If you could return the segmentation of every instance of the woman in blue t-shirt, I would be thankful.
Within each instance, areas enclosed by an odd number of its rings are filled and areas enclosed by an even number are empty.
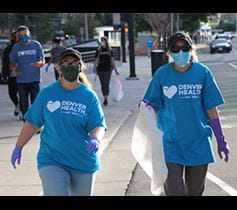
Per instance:
[[[90,89],[90,85],[85,75],[82,71],[83,67],[83,63],[80,53],[76,50],[68,49],[61,55],[59,63],[59,68],[62,78],[46,87],[41,90],[35,101],[24,116],[25,122],[11,157],[11,162],[14,168],[16,163],[20,164],[21,156],[23,147],[40,127],[44,126],[41,136],[40,146],[37,158],[37,162],[39,173],[41,179],[44,195],[64,196],[69,195],[92,195],[95,173],[101,166],[98,150],[100,145],[100,141],[105,133],[106,125],[104,116],[99,99],[94,91]]]
[[[166,195],[202,195],[204,188],[208,164],[215,161],[211,142],[213,130],[217,141],[219,155],[221,159],[224,152],[226,162],[228,161],[229,151],[229,147],[222,130],[222,126],[218,115],[217,106],[223,104],[224,100],[217,85],[213,75],[207,66],[197,62],[191,39],[186,33],[178,32],[170,37],[168,44],[168,52],[171,60],[173,61],[159,68],[156,72],[145,94],[143,101],[148,105],[152,106],[157,113],[157,122],[159,129],[164,132],[163,138],[165,159],[168,170],[168,177],[164,185]]]

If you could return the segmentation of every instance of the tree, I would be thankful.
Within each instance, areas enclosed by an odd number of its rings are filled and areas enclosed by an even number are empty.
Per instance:
[[[169,31],[170,25],[170,13],[145,13],[142,15],[145,21],[152,27],[153,31],[157,33],[158,35],[158,41],[160,48],[164,48],[162,49],[166,50],[166,39],[167,35],[170,30]]]
[[[181,30],[191,33],[200,28],[201,22],[208,22],[211,15],[215,15],[217,13],[180,13],[180,18],[182,23]]]
[[[143,17],[143,14],[139,13],[138,13],[134,15],[135,25],[134,27],[136,32],[151,32],[152,30],[151,24],[150,26]]]

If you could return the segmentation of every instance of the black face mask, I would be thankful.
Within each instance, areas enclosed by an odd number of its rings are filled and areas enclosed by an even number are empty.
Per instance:
[[[70,66],[63,66],[63,64],[60,68],[62,74],[65,79],[66,80],[70,82],[73,82],[77,80],[78,76],[78,75],[81,71],[81,67],[80,65],[78,66],[68,65]]]

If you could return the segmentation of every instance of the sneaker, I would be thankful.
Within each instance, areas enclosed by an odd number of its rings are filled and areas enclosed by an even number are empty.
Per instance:
[[[18,116],[20,112],[19,104],[15,106],[14,112],[14,116]]]
[[[22,121],[23,121],[23,117],[21,112],[19,112],[19,120]]]
[[[103,103],[103,105],[107,106],[108,104],[108,100],[106,98]]]

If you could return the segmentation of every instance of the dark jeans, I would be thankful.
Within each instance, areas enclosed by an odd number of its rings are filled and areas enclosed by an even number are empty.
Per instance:
[[[103,96],[108,96],[109,94],[109,85],[111,77],[112,71],[98,71],[97,73],[100,80],[101,86],[101,88]]]
[[[17,86],[16,77],[9,77],[8,80],[8,93],[11,100],[14,104],[15,105],[17,105],[19,102],[18,95]]]
[[[33,82],[31,83],[18,83],[17,86],[19,95],[20,105],[20,109],[22,113],[23,117],[27,111],[29,107],[29,95],[30,97],[30,101],[32,105],[36,97],[40,90],[39,82]]]
[[[201,196],[204,190],[205,184],[205,179],[207,171],[208,165],[192,166],[184,166],[179,164],[173,163],[167,163],[168,172],[168,176],[166,181],[164,185],[165,192],[167,196]]]

